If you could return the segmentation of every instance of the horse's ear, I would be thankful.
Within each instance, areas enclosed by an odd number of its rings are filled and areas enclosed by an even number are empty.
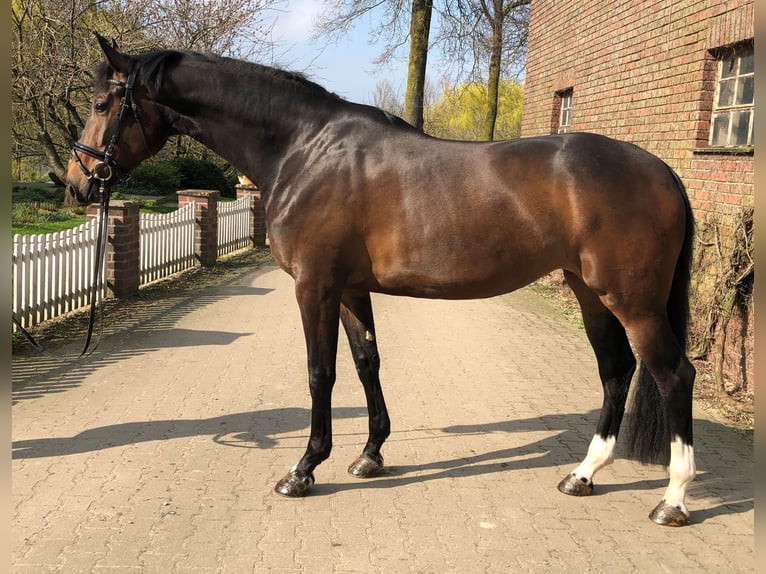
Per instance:
[[[97,33],[94,33],[104,54],[109,65],[116,71],[127,75],[130,70],[130,57],[118,49],[116,41],[113,39],[111,44],[104,37]]]

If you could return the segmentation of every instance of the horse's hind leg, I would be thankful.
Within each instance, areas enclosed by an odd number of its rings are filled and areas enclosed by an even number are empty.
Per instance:
[[[371,301],[369,293],[348,291],[343,294],[340,317],[349,341],[351,351],[358,375],[363,385],[367,403],[369,432],[368,440],[360,456],[348,467],[348,472],[354,476],[364,478],[374,476],[383,468],[382,446],[390,432],[390,422],[379,379],[380,358],[378,353]]]
[[[601,302],[597,295],[585,285],[580,278],[569,272],[565,272],[565,278],[577,297],[582,311],[583,320],[587,335],[595,353],[604,394],[603,404],[599,419],[585,459],[568,475],[559,483],[558,488],[563,493],[578,496],[590,495],[593,490],[593,478],[596,472],[613,461],[615,443],[624,414],[627,395],[631,379],[635,371],[636,361],[622,325],[618,320]]]
[[[653,315],[645,315],[623,320],[627,330],[642,361],[638,378],[634,408],[629,427],[629,452],[643,462],[668,463],[667,453],[669,444],[669,484],[661,501],[648,516],[659,525],[682,526],[688,523],[689,513],[685,503],[686,492],[696,473],[693,448],[692,393],[695,376],[695,369],[686,356],[673,331],[665,313],[657,313]]]

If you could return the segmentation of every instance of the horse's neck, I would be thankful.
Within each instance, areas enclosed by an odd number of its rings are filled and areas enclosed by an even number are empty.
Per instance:
[[[196,69],[194,81],[187,72],[186,78],[179,81],[178,97],[166,104],[182,115],[176,125],[178,131],[196,139],[217,153],[262,187],[267,188],[272,185],[282,159],[288,155],[293,147],[308,139],[326,123],[326,117],[332,113],[320,97],[314,105],[323,112],[306,114],[305,110],[311,107],[311,94],[303,93],[299,87],[287,97],[277,81],[261,75],[243,78],[236,93],[222,93],[219,83],[211,78],[216,74],[230,72],[218,70],[212,65],[205,74]],[[241,93],[241,85],[247,85],[248,94]],[[209,90],[204,85],[207,79],[211,79]],[[196,84],[183,85],[192,81]]]

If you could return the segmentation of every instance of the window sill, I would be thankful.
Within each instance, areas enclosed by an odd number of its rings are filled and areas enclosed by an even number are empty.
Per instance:
[[[721,147],[711,146],[705,147],[694,148],[691,152],[695,155],[727,155],[750,156],[754,156],[754,146]]]

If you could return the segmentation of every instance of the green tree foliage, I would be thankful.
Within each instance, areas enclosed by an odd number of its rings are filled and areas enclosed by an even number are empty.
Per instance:
[[[455,86],[444,86],[439,100],[425,109],[425,133],[441,138],[476,141],[485,140],[485,123],[488,111],[487,85],[479,82],[465,82]],[[501,80],[499,84],[497,116],[494,139],[510,139],[519,137],[520,133],[523,95],[523,87],[519,82],[511,80]]]

